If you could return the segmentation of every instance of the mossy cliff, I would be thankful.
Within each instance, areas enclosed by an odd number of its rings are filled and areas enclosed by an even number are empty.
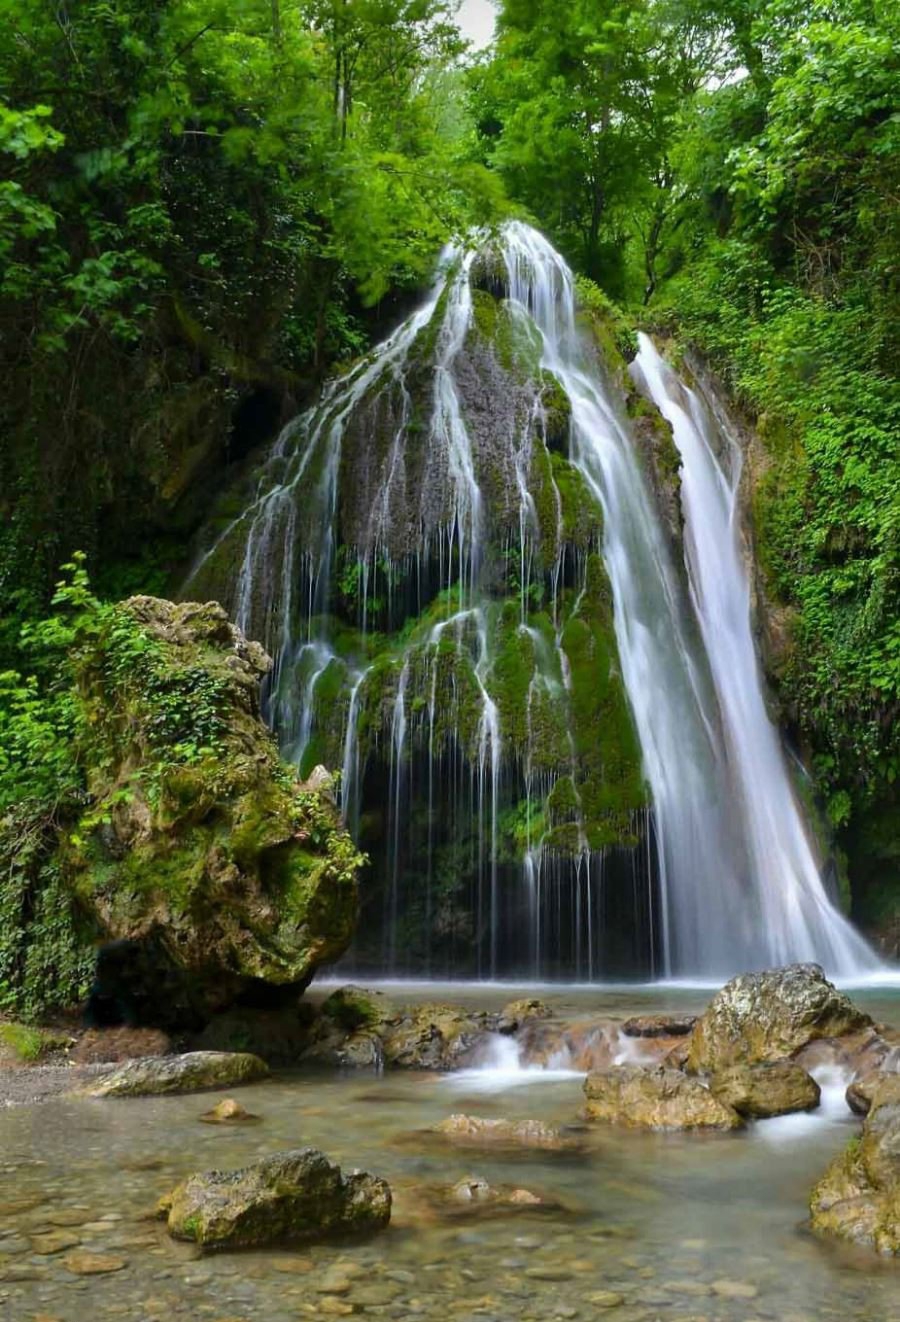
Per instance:
[[[373,357],[356,366],[282,436],[244,510],[233,499],[213,523],[187,591],[229,600],[249,632],[279,654],[267,708],[287,756],[306,774],[317,764],[345,766],[344,809],[371,861],[359,947],[377,966],[391,940],[412,966],[434,957],[463,972],[499,926],[525,931],[523,870],[549,860],[573,906],[577,870],[590,856],[646,854],[647,789],[617,652],[610,587],[602,558],[603,510],[570,454],[570,403],[560,383],[542,364],[541,336],[529,316],[507,297],[505,270],[488,271],[479,257],[461,294],[452,272],[446,289],[402,351],[373,373]],[[619,348],[597,334],[598,353],[612,355],[611,374],[626,368]],[[562,939],[557,953],[560,970],[575,958]]]
[[[57,681],[66,684],[69,763],[56,779],[55,799],[27,797],[0,819],[2,934],[0,938],[0,988],[5,1006],[33,1015],[82,1000],[94,972],[96,946],[105,945],[94,994],[100,1013],[168,1025],[195,1024],[253,989],[303,988],[317,967],[340,956],[350,939],[356,914],[359,855],[338,822],[330,779],[323,772],[307,785],[280,759],[273,738],[259,717],[259,686],[271,663],[260,645],[247,641],[217,604],[180,604],[137,596],[114,608],[90,602],[81,610]]]

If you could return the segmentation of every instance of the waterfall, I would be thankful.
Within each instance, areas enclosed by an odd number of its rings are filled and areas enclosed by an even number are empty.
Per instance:
[[[690,397],[643,343],[640,364],[658,406],[674,425],[683,463],[689,594],[637,456],[627,412],[578,322],[572,274],[546,239],[525,224],[514,222],[444,251],[430,296],[386,341],[324,388],[320,400],[277,438],[238,517],[228,517],[196,560],[183,594],[219,596],[276,657],[265,704],[284,751],[305,775],[318,760],[342,769],[341,803],[345,818],[372,860],[355,954],[359,971],[496,977],[713,976],[789,959],[816,958],[843,975],[872,962],[867,949],[825,898],[789,787],[775,732],[766,718],[749,629],[749,604],[734,532],[734,486],[716,465]]]
[[[833,972],[846,975],[877,964],[864,942],[829,902],[812,853],[776,729],[769,720],[751,630],[749,577],[741,556],[738,517],[738,490],[741,472],[741,449],[695,392],[678,379],[646,335],[641,335],[635,374],[670,425],[682,463],[681,495],[685,522],[685,554],[691,593],[716,690],[734,805],[747,849],[754,905],[744,919],[749,925],[745,941],[760,963],[779,964],[799,959],[817,959]]]

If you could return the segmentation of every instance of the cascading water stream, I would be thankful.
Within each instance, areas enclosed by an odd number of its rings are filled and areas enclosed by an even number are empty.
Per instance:
[[[736,804],[748,850],[757,905],[750,915],[750,940],[756,930],[763,936],[765,957],[773,965],[799,959],[817,959],[837,974],[846,975],[878,965],[868,947],[831,904],[823,888],[792,787],[778,734],[768,717],[752,635],[749,580],[740,549],[738,494],[741,471],[741,449],[694,392],[679,379],[643,333],[633,371],[671,427],[682,462],[681,496],[685,520],[685,549],[691,592],[716,689]],[[715,439],[722,443],[722,461],[716,455]]]
[[[400,974],[409,968],[409,943],[418,941],[418,969],[432,970],[433,932],[478,976],[604,976],[611,951],[618,970],[705,976],[796,958],[816,958],[843,975],[872,963],[866,948],[826,901],[787,784],[776,736],[765,715],[748,626],[732,642],[740,654],[731,690],[723,673],[733,663],[713,624],[724,609],[700,569],[722,554],[712,500],[692,501],[693,480],[685,472],[691,601],[688,601],[623,413],[578,325],[571,271],[545,238],[519,222],[446,250],[429,299],[362,362],[324,388],[319,404],[288,426],[266,461],[252,498],[195,566],[184,592],[206,589],[217,556],[232,565],[230,605],[242,627],[276,655],[266,706],[285,751],[302,768],[319,757],[342,767],[342,810],[354,833],[367,829],[379,851],[378,909],[369,916],[383,930],[377,969]],[[594,673],[572,647],[618,652],[596,684],[618,686],[616,736],[576,728]],[[602,557],[613,603],[599,606],[591,559],[599,564],[600,521],[573,525],[571,489],[564,500],[559,482],[577,477],[594,509],[603,510]],[[477,261],[488,251],[494,260],[486,299],[499,341],[475,354]],[[590,762],[592,733],[621,763],[627,738],[635,750],[617,798]],[[547,382],[557,382],[571,416],[560,451],[551,456],[543,412]],[[726,606],[740,615],[747,596],[735,550]],[[526,373],[516,366],[516,352],[536,353]],[[356,591],[356,623],[339,599]],[[518,712],[503,685],[521,683]],[[484,401],[493,387],[510,393],[510,401]],[[535,455],[545,464],[546,484],[538,491]],[[783,780],[761,792],[758,778],[780,774]],[[503,609],[499,584],[510,596],[511,618]],[[636,930],[606,932],[609,919]]]

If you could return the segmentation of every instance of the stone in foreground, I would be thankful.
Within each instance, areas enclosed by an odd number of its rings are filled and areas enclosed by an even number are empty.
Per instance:
[[[629,1066],[617,1066],[607,1071],[591,1074],[585,1079],[584,1090],[587,1098],[586,1113],[588,1119],[635,1128],[662,1130],[711,1129],[730,1130],[740,1128],[743,1122],[735,1110],[720,1100],[697,1080],[670,1068],[645,1069]]]
[[[738,1063],[754,1064],[781,1060],[790,1057],[815,1040],[840,1037],[869,1025],[872,1021],[826,979],[822,968],[814,964],[797,964],[734,978],[716,994],[694,1029],[687,1067],[696,1072],[713,1072]]]
[[[785,1060],[754,1065],[737,1064],[713,1074],[708,1087],[714,1096],[744,1117],[753,1118],[766,1118],[815,1109],[820,1103],[820,1087],[812,1077],[796,1063]]]
[[[832,1164],[812,1192],[810,1206],[813,1228],[817,1231],[866,1246],[885,1256],[900,1256],[900,1095],[895,1087],[875,1091],[861,1137],[851,1140],[844,1152]]]
[[[175,1189],[163,1205],[167,1210],[168,1232],[173,1238],[192,1241],[207,1250],[243,1248],[273,1244],[309,1242],[326,1238],[370,1234],[387,1226],[391,1213],[391,1190],[386,1181],[362,1171],[346,1175],[322,1153],[309,1147],[277,1154],[238,1170],[197,1173]]]
[[[260,1058],[248,1053],[194,1052],[181,1055],[133,1060],[93,1083],[80,1094],[98,1098],[160,1095],[191,1092],[255,1082],[268,1076],[268,1067]]]

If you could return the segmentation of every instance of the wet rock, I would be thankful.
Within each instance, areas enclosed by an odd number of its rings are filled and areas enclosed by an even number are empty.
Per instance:
[[[630,1066],[619,1066],[604,1072],[588,1075],[583,1088],[587,1099],[586,1114],[589,1119],[638,1128],[669,1130],[704,1128],[727,1130],[739,1128],[743,1122],[735,1111],[716,1097],[697,1080],[665,1067],[646,1069]]]
[[[752,1299],[758,1295],[758,1288],[751,1283],[743,1281],[724,1278],[712,1282],[712,1291],[721,1298],[732,1299]]]
[[[80,1090],[80,1095],[99,1098],[184,1093],[212,1088],[250,1083],[267,1077],[269,1069],[261,1059],[248,1053],[193,1052],[182,1055],[134,1060]]]
[[[83,1034],[70,1054],[70,1060],[78,1064],[117,1063],[139,1058],[164,1056],[172,1052],[172,1042],[167,1034],[157,1029],[116,1027],[100,1029],[90,1029]]]
[[[900,1073],[888,1073],[874,1072],[852,1081],[848,1087],[845,1095],[849,1107],[856,1115],[868,1115],[877,1095],[880,1101],[900,1100]]]
[[[386,1227],[391,1217],[391,1190],[384,1180],[361,1171],[346,1175],[321,1152],[309,1148],[273,1155],[240,1170],[207,1172],[193,1175],[169,1195],[167,1219],[169,1233],[175,1238],[193,1241],[205,1249],[238,1248],[290,1242],[308,1242],[334,1236],[367,1234]]]
[[[502,1009],[496,1029],[501,1033],[508,1034],[515,1033],[524,1024],[529,1021],[550,1018],[553,1011],[540,999],[530,998],[511,1001]]]
[[[617,1308],[626,1302],[624,1294],[609,1290],[599,1290],[587,1296],[587,1302],[596,1308],[603,1309],[603,1310]]]
[[[69,1231],[61,1230],[31,1235],[31,1246],[34,1252],[43,1255],[53,1255],[75,1247],[80,1243],[80,1236]]]
[[[737,1064],[712,1074],[708,1085],[714,1096],[744,1117],[767,1118],[816,1108],[820,1101],[820,1087],[812,1077],[798,1065],[790,1061],[775,1061],[755,1065]]]
[[[490,1017],[484,1014],[471,1014],[458,1007],[439,1005],[424,1005],[413,1008],[388,1026],[382,1038],[385,1064],[402,1068],[446,1070],[460,1065],[491,1025]]]
[[[330,994],[321,1006],[321,1015],[348,1034],[364,1029],[374,1029],[384,1024],[396,1015],[395,1009],[383,993],[350,985],[339,988]]]
[[[816,964],[796,964],[785,967],[736,977],[715,995],[693,1031],[687,1068],[701,1072],[720,1070],[735,1063],[756,1063],[780,1060],[794,1055],[813,1040],[839,1037],[870,1025],[872,1021],[826,979],[823,970]]]
[[[693,1030],[697,1022],[697,1016],[656,1015],[631,1017],[622,1024],[621,1030],[624,1036],[642,1038],[669,1037],[680,1037],[689,1035]]]
[[[884,1256],[900,1256],[900,1089],[892,1080],[874,1091],[860,1138],[853,1138],[843,1153],[833,1162],[812,1192],[810,1206],[813,1228],[817,1231],[868,1246]]]
[[[211,1124],[223,1124],[227,1125],[255,1123],[260,1121],[260,1117],[247,1111],[241,1104],[234,1099],[228,1098],[220,1102],[213,1108],[200,1117],[200,1121]]]
[[[454,1114],[442,1121],[433,1132],[459,1144],[492,1147],[519,1147],[559,1150],[580,1146],[574,1136],[564,1135],[562,1131],[541,1121],[531,1119],[516,1121],[503,1118],[485,1118],[459,1114]]]
[[[74,1275],[85,1276],[108,1274],[120,1271],[127,1266],[127,1260],[112,1255],[88,1252],[74,1252],[65,1256],[62,1261],[66,1269]]]

